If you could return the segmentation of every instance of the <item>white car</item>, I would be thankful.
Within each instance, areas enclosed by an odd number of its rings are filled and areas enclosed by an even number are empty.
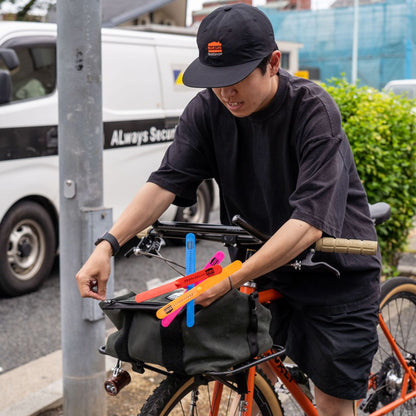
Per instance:
[[[402,80],[393,80],[387,83],[384,89],[387,92],[392,92],[397,95],[403,95],[410,99],[416,99],[416,79],[404,79]]]

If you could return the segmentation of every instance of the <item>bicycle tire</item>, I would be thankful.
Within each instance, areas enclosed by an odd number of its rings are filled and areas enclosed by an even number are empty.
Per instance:
[[[209,380],[205,377],[199,377],[179,378],[175,376],[168,376],[154,391],[144,404],[138,416],[190,416],[194,415],[205,416],[209,416],[210,404],[211,385],[215,380]],[[283,416],[281,405],[272,385],[265,375],[259,369],[256,373],[253,409],[252,416]],[[237,392],[223,384],[224,391],[221,396],[220,416],[231,416],[237,414],[230,410],[232,400],[238,396]],[[196,408],[190,411],[190,397],[194,391],[198,391],[197,395]]]
[[[383,283],[381,288],[380,307],[381,314],[390,332],[394,338],[401,352],[405,358],[411,356],[415,367],[416,347],[416,281],[407,277],[395,277]],[[364,413],[370,413],[392,402],[400,395],[401,385],[399,381],[403,374],[403,370],[385,336],[380,327],[378,328],[379,346],[374,358],[371,372],[377,383],[377,391],[370,390],[365,402],[366,408]],[[411,399],[388,414],[408,416],[416,414],[416,399]]]

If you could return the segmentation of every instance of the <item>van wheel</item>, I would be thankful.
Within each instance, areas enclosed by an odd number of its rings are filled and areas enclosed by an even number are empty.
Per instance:
[[[10,296],[19,295],[36,290],[49,275],[54,264],[56,248],[56,236],[52,221],[46,210],[40,205],[34,202],[27,201],[18,204],[5,216],[0,226],[0,289],[3,294]]]
[[[210,213],[211,205],[211,194],[209,186],[205,181],[197,188],[197,203],[189,207],[179,207],[174,220],[177,221],[195,223],[204,223],[208,222]]]
[[[186,222],[195,223],[207,223],[209,219],[212,202],[211,194],[209,186],[206,182],[202,182],[197,191],[197,203],[189,207],[178,207],[178,209],[174,221]],[[170,245],[176,246],[180,246],[185,244],[183,239],[166,238],[165,241]]]

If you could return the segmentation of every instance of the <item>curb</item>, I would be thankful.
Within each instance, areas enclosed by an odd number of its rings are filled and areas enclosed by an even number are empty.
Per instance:
[[[38,415],[42,412],[60,406],[63,402],[62,363],[62,351],[58,350],[50,354],[9,371],[0,375],[0,416],[34,416]],[[106,371],[110,370],[115,366],[116,361],[113,357],[106,356],[105,365]]]
[[[398,268],[398,270],[400,273],[400,275],[407,276],[416,276],[416,267],[412,266],[402,266]]]
[[[14,404],[0,412],[0,416],[33,416],[37,415],[41,412],[58,407],[63,403],[63,391],[62,380],[59,380],[36,392],[30,394],[25,397],[19,402]]]
[[[62,397],[62,380],[60,386],[56,385],[57,381],[62,379],[62,352],[59,350],[0,375],[0,384],[2,387],[0,394],[0,416],[30,416],[38,414],[41,409],[48,405],[52,404]]]
[[[416,278],[416,254],[412,251],[411,253],[410,251],[408,252],[403,253],[398,266],[398,270],[401,275],[410,276],[415,276]],[[412,242],[413,246],[416,246],[416,240],[415,242],[413,238]]]

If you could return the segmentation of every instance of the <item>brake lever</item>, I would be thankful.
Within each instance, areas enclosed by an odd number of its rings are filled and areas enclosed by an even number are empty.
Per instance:
[[[314,256],[316,252],[314,249],[310,249],[306,255],[305,259],[304,259],[300,261],[294,261],[296,262],[289,264],[296,270],[300,270],[304,267],[312,270],[318,268],[323,268],[333,274],[338,278],[340,278],[340,272],[334,267],[325,262],[314,262],[313,260],[313,256]]]

